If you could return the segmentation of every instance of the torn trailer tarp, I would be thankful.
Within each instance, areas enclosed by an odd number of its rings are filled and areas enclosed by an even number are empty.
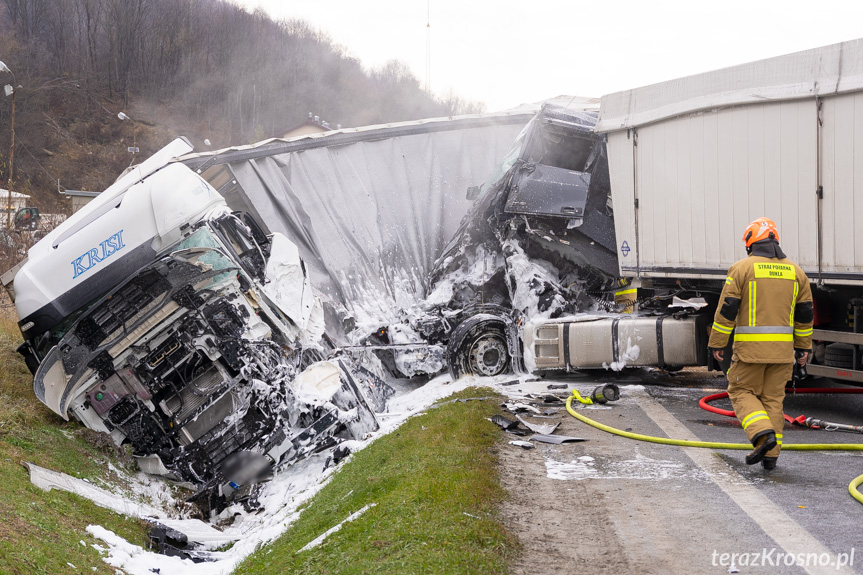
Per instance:
[[[232,208],[252,211],[271,232],[280,232],[291,238],[298,246],[317,289],[348,308],[360,324],[399,320],[398,313],[425,297],[425,281],[437,257],[458,228],[472,201],[465,198],[468,186],[482,183],[538,108],[532,107],[510,112],[428,120],[333,132],[291,140],[270,140],[257,145],[183,157],[182,161],[208,179],[226,198]]]

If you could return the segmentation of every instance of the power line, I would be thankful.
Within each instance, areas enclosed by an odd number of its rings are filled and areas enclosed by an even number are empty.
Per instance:
[[[56,181],[56,179],[39,161],[32,153],[27,147],[27,146],[22,143],[17,144],[24,149],[36,163],[48,176],[51,181]]]

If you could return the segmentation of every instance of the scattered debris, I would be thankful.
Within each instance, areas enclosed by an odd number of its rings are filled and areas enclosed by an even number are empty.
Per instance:
[[[548,386],[547,384],[547,389],[551,390],[560,389],[566,389],[568,388],[568,384],[549,384]]]
[[[173,529],[158,522],[152,520],[148,529],[148,538],[152,548],[164,555],[188,559],[196,563],[210,561],[214,560],[209,552],[203,550],[199,550],[199,545],[193,542],[190,542],[186,534],[180,531]]]
[[[89,482],[71,476],[66,474],[46,469],[28,462],[22,462],[29,472],[31,483],[46,491],[56,489],[76,494],[95,503],[100,506],[122,514],[140,518],[165,516],[159,510],[154,507],[140,503],[133,503],[125,498],[93,485]]]
[[[531,443],[527,441],[515,440],[514,441],[510,441],[509,444],[526,449],[533,449],[535,446]]]
[[[491,421],[506,431],[516,428],[518,426],[518,422],[509,419],[501,415],[495,415],[491,417]]]
[[[552,444],[559,444],[575,442],[589,441],[587,439],[569,436],[542,434],[535,434],[529,438],[529,441]]]
[[[280,470],[271,481],[260,484],[256,494],[260,507],[253,511],[240,504],[234,504],[218,516],[219,521],[213,524],[224,539],[220,542],[207,543],[206,549],[211,550],[216,561],[193,566],[191,561],[183,572],[207,573],[230,572],[244,558],[288,529],[298,516],[298,508],[312,499],[328,482],[333,475],[332,468],[321,474],[322,466],[327,457],[332,455],[332,448],[314,453],[306,458]],[[410,417],[423,417],[431,404],[468,388],[471,384],[469,377],[460,382],[449,382],[445,375],[406,392],[391,400],[392,413],[402,413],[399,417],[385,420],[381,432],[357,442],[344,443],[354,454],[376,438],[395,430]],[[121,567],[129,573],[144,573],[147,568],[159,568],[163,574],[177,573],[178,558],[165,556],[126,541],[120,537],[97,526],[90,526],[87,531],[101,541],[105,561]],[[191,530],[170,520],[158,518],[160,523],[186,534],[191,542],[198,539]],[[160,510],[174,517],[178,501],[172,498]],[[166,483],[158,478],[149,478],[154,486]],[[298,547],[305,544],[300,540]]]
[[[506,402],[499,405],[504,409],[512,413],[531,412],[531,413],[540,414],[540,410],[535,407],[531,405],[519,402]]]
[[[240,536],[227,534],[198,519],[169,519],[164,511],[148,504],[132,502],[127,498],[113,493],[93,485],[87,481],[24,462],[25,467],[29,470],[31,482],[38,487],[47,491],[54,489],[74,493],[100,506],[124,515],[145,519],[152,524],[149,535],[154,548],[166,554],[191,559],[196,562],[211,560],[209,552],[197,549],[199,544],[208,543],[226,544],[238,540]]]
[[[497,384],[497,385],[502,386],[510,386],[515,385],[520,383],[520,380],[516,379]]]
[[[323,470],[326,470],[332,462],[332,465],[338,465],[341,460],[347,457],[351,453],[349,448],[345,446],[340,447],[335,449],[330,457],[328,457],[323,467]]]
[[[533,432],[542,435],[551,435],[556,429],[560,424],[559,422],[552,425],[543,425],[531,423],[527,421],[520,416],[516,415],[517,420],[520,422]]]

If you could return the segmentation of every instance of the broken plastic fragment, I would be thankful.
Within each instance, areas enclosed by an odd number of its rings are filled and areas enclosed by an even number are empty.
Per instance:
[[[501,403],[501,407],[513,413],[516,413],[524,411],[528,411],[533,413],[540,414],[540,410],[530,405],[524,403],[516,402],[507,402],[502,404]]]
[[[569,436],[553,435],[535,434],[528,439],[530,441],[553,444],[558,444],[587,441],[588,439]]]
[[[516,419],[536,434],[545,435],[551,435],[556,429],[559,425],[559,422],[552,425],[544,425],[531,423],[516,415]]]
[[[491,417],[491,421],[500,427],[504,430],[509,430],[517,427],[518,423],[517,421],[513,421],[503,416],[499,415],[495,415]]]
[[[520,447],[524,449],[533,449],[535,446],[531,443],[527,441],[515,440],[514,441],[510,441],[509,444]]]

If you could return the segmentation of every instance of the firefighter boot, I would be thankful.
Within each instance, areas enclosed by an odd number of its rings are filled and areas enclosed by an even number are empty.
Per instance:
[[[777,443],[775,432],[771,430],[766,430],[756,434],[753,438],[752,441],[754,447],[753,451],[746,455],[745,462],[750,465],[761,462],[764,458],[767,452],[776,447]]]
[[[768,471],[772,470],[776,468],[778,457],[770,457],[766,456],[762,459],[761,464],[764,469]]]

